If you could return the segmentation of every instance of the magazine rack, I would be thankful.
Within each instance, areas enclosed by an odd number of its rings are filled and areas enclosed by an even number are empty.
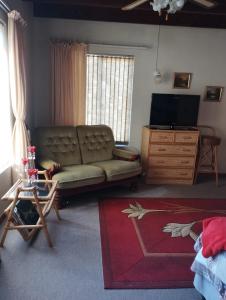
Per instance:
[[[55,203],[55,198],[57,181],[51,180],[39,180],[35,181],[34,186],[27,186],[28,184],[27,180],[23,180],[19,179],[8,192],[4,195],[2,199],[13,200],[9,206],[5,211],[7,215],[7,219],[4,227],[2,236],[0,242],[0,247],[3,247],[6,236],[9,230],[18,230],[24,239],[25,240],[30,240],[34,236],[38,229],[43,229],[49,246],[52,247],[52,242],[48,230],[45,218],[53,206],[56,213],[58,220],[60,220],[59,212]],[[26,224],[19,222],[17,218],[15,218],[14,211],[16,204],[18,200],[24,200],[31,201],[35,207],[38,213],[38,220],[36,224]]]

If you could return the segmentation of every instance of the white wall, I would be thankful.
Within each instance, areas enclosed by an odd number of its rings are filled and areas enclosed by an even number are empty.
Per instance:
[[[35,126],[49,125],[50,117],[49,101],[50,97],[50,65],[49,42],[50,38],[56,38],[69,39],[87,42],[136,45],[148,45],[154,47],[150,50],[142,50],[93,47],[89,50],[101,53],[118,54],[135,54],[135,70],[130,144],[139,148],[140,146],[142,126],[148,124],[151,104],[151,94],[155,92],[199,94],[203,97],[206,85],[214,85],[225,86],[226,78],[226,30],[218,29],[208,29],[177,27],[161,27],[158,67],[166,79],[160,84],[154,83],[152,74],[155,68],[158,26],[146,25],[111,23],[84,21],[34,18],[33,26],[33,57],[34,61],[33,70],[33,99],[35,115]],[[226,89],[222,101],[218,103],[201,102],[199,118],[199,123],[214,126],[223,140],[220,149],[220,172],[226,172],[226,162],[224,158],[224,151],[226,151]],[[193,72],[191,86],[189,90],[172,89],[174,72]]]

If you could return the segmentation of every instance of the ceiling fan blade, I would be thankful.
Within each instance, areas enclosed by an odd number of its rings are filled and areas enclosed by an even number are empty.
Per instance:
[[[212,7],[216,6],[216,2],[215,2],[211,0],[212,1],[208,0],[192,0],[195,2],[202,5],[203,6],[204,6],[208,8],[212,8]]]
[[[142,5],[144,3],[150,1],[148,0],[137,0],[133,2],[132,3],[125,6],[120,9],[125,10],[131,10],[137,7],[138,6]]]

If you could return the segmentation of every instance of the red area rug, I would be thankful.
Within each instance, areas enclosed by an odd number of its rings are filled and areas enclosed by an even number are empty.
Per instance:
[[[226,200],[220,199],[172,199],[157,198],[159,199],[147,198],[115,198],[106,200],[99,202],[100,222],[102,249],[103,268],[105,288],[124,288],[177,288],[192,287],[193,273],[189,270],[195,255],[193,248],[195,240],[200,233],[202,228],[202,219],[218,215],[226,215]]]

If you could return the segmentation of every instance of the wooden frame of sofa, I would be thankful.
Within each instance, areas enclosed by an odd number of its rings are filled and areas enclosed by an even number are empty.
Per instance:
[[[57,187],[57,198],[58,208],[62,207],[66,203],[68,198],[80,193],[102,189],[112,186],[120,185],[125,184],[129,184],[134,189],[137,185],[138,176],[139,176],[141,172],[141,167],[139,172],[134,175],[128,173],[128,177],[124,179],[120,179],[116,181],[107,181],[106,176],[104,182],[93,184],[89,184],[79,187],[67,188],[63,188]],[[97,131],[98,135],[91,132],[94,137],[101,135],[102,138],[102,131],[106,132],[106,136],[110,135],[109,136],[109,142],[112,138],[111,144],[112,152],[112,159],[131,161],[140,161],[140,157],[139,153],[135,148],[123,146],[115,145],[113,133],[110,127],[105,125],[84,125],[85,129],[89,133],[88,129],[89,127],[93,130]],[[39,166],[43,169],[47,170],[48,176],[50,180],[57,173],[61,171],[61,166],[62,168],[64,163],[58,162],[56,158],[49,156],[40,152],[41,153],[37,153],[37,162]],[[36,128],[37,132],[33,134],[34,140],[34,144],[37,144],[38,149],[42,149],[42,143],[40,139],[45,128]],[[83,145],[83,140],[79,141],[79,137],[77,142],[79,146],[79,150],[81,158],[81,164],[87,163],[86,159],[82,159],[82,148],[80,144],[81,142]],[[60,138],[66,134],[67,138],[68,133],[63,132]],[[52,139],[53,132],[48,133]],[[49,143],[55,142],[51,140],[46,143],[49,145]],[[110,155],[108,152],[108,158],[105,157],[105,159],[110,159]],[[74,125],[72,130],[77,130]],[[48,126],[46,130],[49,130]],[[53,127],[50,127],[50,131]],[[79,164],[77,161],[75,164]],[[45,142],[43,145],[46,146]],[[107,142],[104,140],[105,144]],[[99,138],[98,141],[99,144]]]
[[[70,198],[79,194],[91,191],[94,191],[102,189],[109,188],[114,186],[129,185],[131,190],[134,191],[137,189],[138,181],[141,174],[128,178],[110,182],[106,181],[102,183],[90,185],[74,188],[70,188],[64,189],[56,188],[56,192],[55,201],[57,208],[60,209],[64,208],[69,202],[67,198]],[[47,169],[47,173],[50,180],[52,178],[51,173]]]
[[[66,188],[64,189],[56,188],[56,195],[55,202],[57,206],[58,210],[66,206],[69,202],[67,198],[74,196],[81,193],[103,189],[113,187],[111,186],[130,185],[130,190],[134,191],[137,189],[138,181],[138,180],[141,175],[141,174],[127,178],[113,181],[110,182],[105,180],[104,182],[96,184],[88,185],[83,186],[74,188]],[[114,151],[116,151],[113,156],[114,156],[114,159],[118,159],[128,161],[136,161],[136,160],[140,162],[141,159],[139,154],[133,152],[129,153],[129,157],[125,156],[125,153],[124,156],[120,150],[120,149],[115,148]],[[45,174],[48,178],[48,179],[52,179],[52,176],[58,172],[60,168],[61,167],[57,165],[53,165],[52,169],[44,170]]]

